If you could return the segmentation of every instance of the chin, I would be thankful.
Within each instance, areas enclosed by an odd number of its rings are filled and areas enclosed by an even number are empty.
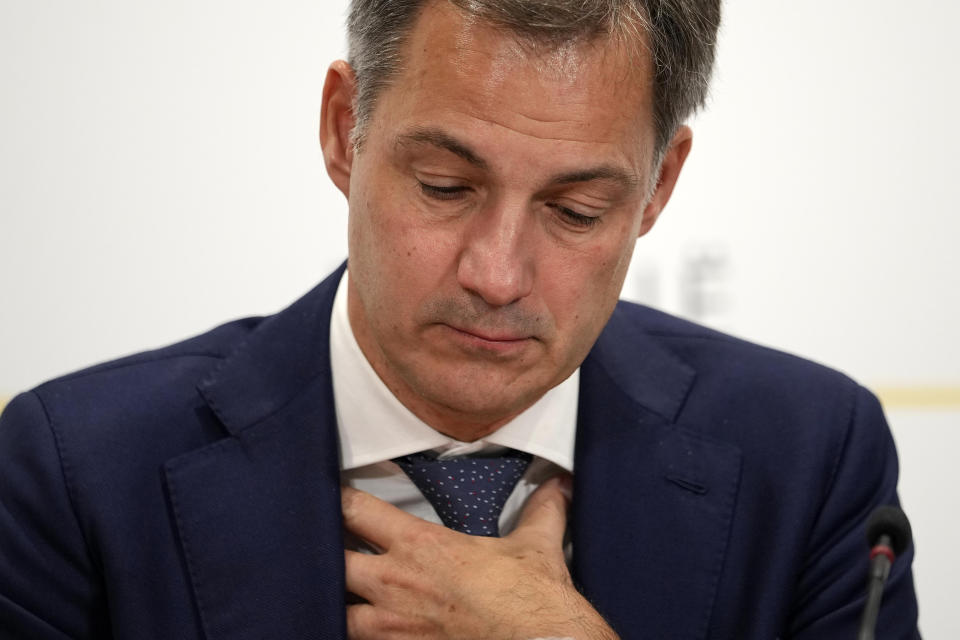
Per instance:
[[[473,377],[452,373],[450,377],[431,380],[421,380],[424,384],[418,385],[420,395],[433,405],[447,409],[450,413],[469,416],[469,422],[496,423],[511,418],[535,402],[547,389],[538,390],[519,387],[517,383],[506,379],[498,380],[485,379],[480,381]]]

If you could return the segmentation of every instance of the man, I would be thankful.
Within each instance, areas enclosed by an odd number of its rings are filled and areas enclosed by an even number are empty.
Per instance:
[[[320,134],[328,174],[349,201],[349,264],[276,317],[235,322],[183,343],[57,379],[13,400],[0,422],[0,635],[5,638],[616,638],[846,638],[856,631],[866,573],[863,521],[875,506],[896,501],[896,454],[876,399],[840,374],[617,300],[636,239],[650,230],[668,201],[691,146],[692,134],[682,123],[703,100],[720,11],[714,1],[450,0],[391,2],[354,1],[350,17],[350,61],[331,65],[324,89]],[[880,618],[883,637],[917,637],[909,552],[894,565]]]

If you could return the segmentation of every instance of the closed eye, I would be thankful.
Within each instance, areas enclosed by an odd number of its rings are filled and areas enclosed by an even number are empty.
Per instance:
[[[590,216],[582,214],[561,205],[553,203],[548,203],[548,206],[552,208],[567,222],[577,227],[588,228],[598,224],[601,219],[597,216]]]
[[[418,180],[421,189],[426,196],[439,200],[456,200],[462,198],[465,193],[469,190],[469,187],[460,185],[454,186],[444,186],[432,185]]]

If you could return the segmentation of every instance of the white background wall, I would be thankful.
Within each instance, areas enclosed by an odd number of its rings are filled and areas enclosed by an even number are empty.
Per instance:
[[[192,335],[232,317],[276,311],[305,291],[345,257],[345,205],[324,174],[315,134],[325,65],[343,52],[343,1],[179,0],[161,3],[114,0],[3,0],[0,14],[0,397],[83,365]],[[670,207],[654,232],[641,241],[624,294],[835,366],[881,391],[902,454],[901,494],[916,529],[921,625],[927,637],[959,637],[960,626],[951,620],[952,584],[958,565],[949,535],[959,524],[949,484],[952,454],[960,444],[960,348],[954,330],[960,323],[956,150],[960,145],[960,94],[956,87],[960,5],[939,1],[729,0],[711,105],[695,122],[695,148]],[[720,266],[704,271],[705,283],[690,289],[690,271],[704,256]]]

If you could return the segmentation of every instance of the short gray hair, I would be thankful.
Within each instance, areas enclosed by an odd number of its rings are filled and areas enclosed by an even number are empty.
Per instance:
[[[720,0],[446,0],[466,13],[509,30],[526,41],[557,47],[569,42],[590,41],[606,33],[627,39],[629,46],[647,46],[652,54],[654,73],[654,123],[656,134],[655,158],[661,157],[679,126],[705,103],[713,64],[716,38],[720,20]],[[430,0],[351,0],[348,18],[348,61],[356,74],[357,92],[354,105],[355,127],[353,137],[355,145],[361,143],[379,94],[394,78],[401,66],[403,45],[420,12]]]

